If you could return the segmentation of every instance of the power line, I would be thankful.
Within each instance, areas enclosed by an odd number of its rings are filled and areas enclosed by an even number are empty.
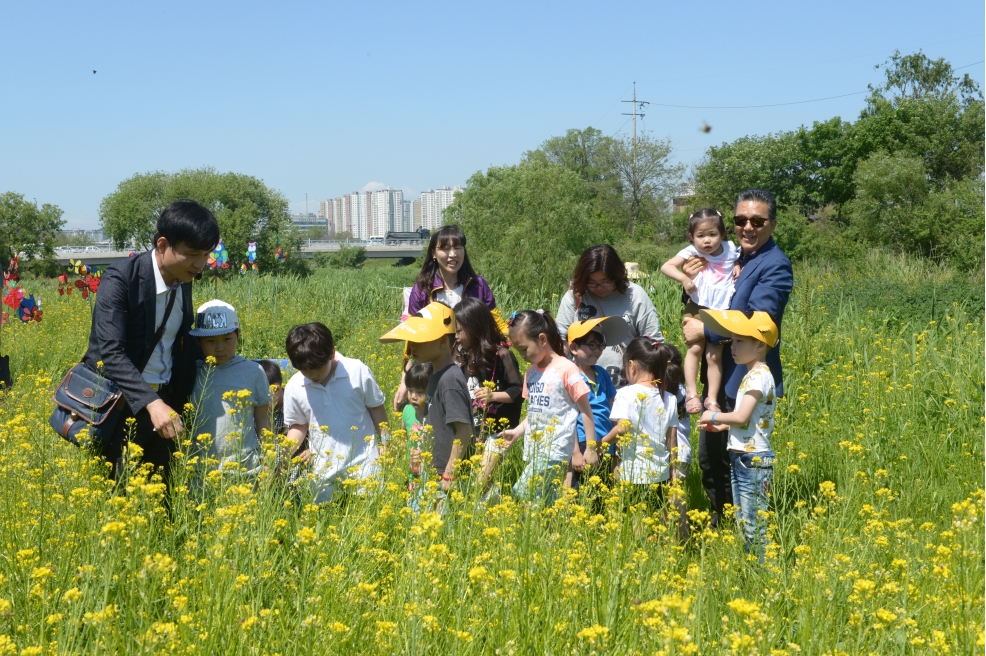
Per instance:
[[[816,99],[772,104],[741,106],[693,106],[679,105],[660,103],[651,103],[651,104],[664,107],[694,109],[745,109],[775,107],[810,103],[864,94],[869,92],[869,90]]]
[[[977,62],[959,67],[952,69],[955,70],[959,70],[980,64],[986,63],[986,59],[981,61]]]
[[[804,104],[824,101],[860,95],[871,92],[868,90],[833,96],[815,99],[782,103],[758,105],[738,106],[692,106],[658,103],[649,103],[658,106],[674,108],[697,109],[741,109],[764,108]],[[959,70],[980,64],[986,63],[986,59],[981,61],[953,68],[953,72]]]

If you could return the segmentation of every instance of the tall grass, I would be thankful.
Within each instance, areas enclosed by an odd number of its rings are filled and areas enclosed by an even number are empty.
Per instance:
[[[42,290],[45,315],[41,325],[7,325],[2,338],[18,379],[0,409],[0,654],[53,652],[525,654],[614,653],[842,654],[983,653],[984,310],[957,304],[905,319],[847,290],[876,283],[927,284],[924,265],[884,257],[848,266],[797,266],[797,285],[784,321],[785,398],[779,404],[774,444],[778,451],[767,564],[761,569],[744,557],[741,537],[730,527],[711,531],[695,470],[687,485],[692,538],[682,546],[663,517],[631,504],[625,491],[604,478],[590,480],[580,495],[545,509],[505,498],[499,504],[481,505],[470,466],[460,474],[445,516],[408,511],[402,448],[391,449],[380,484],[349,490],[327,506],[313,506],[304,489],[290,489],[270,474],[254,485],[216,476],[190,495],[179,485],[166,507],[162,487],[134,474],[124,490],[110,488],[100,463],[60,440],[47,426],[51,386],[84,349],[90,319],[84,300]],[[247,357],[283,356],[283,337],[294,322],[322,320],[336,332],[341,353],[367,361],[388,394],[397,384],[401,348],[375,342],[400,316],[400,288],[414,277],[410,270],[323,271],[306,280],[280,278],[275,316],[272,278],[221,282],[217,296],[236,305],[244,325],[242,351]],[[655,277],[651,293],[670,341],[680,340],[678,291]],[[503,310],[558,306],[549,291],[494,290]],[[213,285],[196,288],[196,303],[214,296]],[[500,482],[508,485],[517,472],[507,467]]]

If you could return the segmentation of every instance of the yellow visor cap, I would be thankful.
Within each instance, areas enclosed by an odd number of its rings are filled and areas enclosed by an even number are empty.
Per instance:
[[[607,316],[576,322],[569,326],[567,336],[570,343],[594,331],[602,335],[607,346],[614,346],[628,342],[631,336],[628,325],[622,317],[612,316]]]
[[[704,310],[700,311],[701,319],[711,332],[730,338],[733,334],[750,337],[762,342],[771,348],[776,346],[778,339],[778,328],[767,312],[755,311],[749,318],[743,311],[733,310]]]
[[[452,309],[442,303],[432,302],[378,339],[382,343],[407,342],[423,343],[436,340],[447,334],[454,334],[456,330],[454,316]]]

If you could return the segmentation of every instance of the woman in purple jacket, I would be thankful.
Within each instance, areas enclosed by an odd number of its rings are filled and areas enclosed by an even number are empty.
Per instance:
[[[411,293],[408,304],[408,314],[414,314],[434,300],[454,308],[463,297],[471,297],[480,300],[489,308],[502,332],[507,335],[508,329],[497,308],[494,296],[487,282],[472,269],[466,250],[466,237],[458,225],[445,225],[432,234],[422,267]],[[400,411],[405,401],[406,390],[403,378],[394,399],[395,411]]]
[[[466,237],[458,225],[446,225],[432,233],[426,256],[409,299],[409,313],[413,314],[431,302],[437,301],[454,308],[463,297],[470,297],[479,299],[490,309],[501,328],[506,328],[497,310],[494,297],[486,281],[473,270],[466,252]]]

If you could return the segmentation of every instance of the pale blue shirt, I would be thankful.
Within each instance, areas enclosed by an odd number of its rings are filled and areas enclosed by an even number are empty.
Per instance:
[[[155,347],[142,373],[143,380],[148,383],[165,384],[170,382],[172,371],[172,350],[174,342],[181,327],[183,294],[180,284],[177,280],[173,287],[177,288],[174,304],[166,327],[161,339]],[[151,256],[156,288],[155,333],[159,328],[166,310],[169,293],[172,288],[165,284],[158,264],[156,252],[152,252]]]

